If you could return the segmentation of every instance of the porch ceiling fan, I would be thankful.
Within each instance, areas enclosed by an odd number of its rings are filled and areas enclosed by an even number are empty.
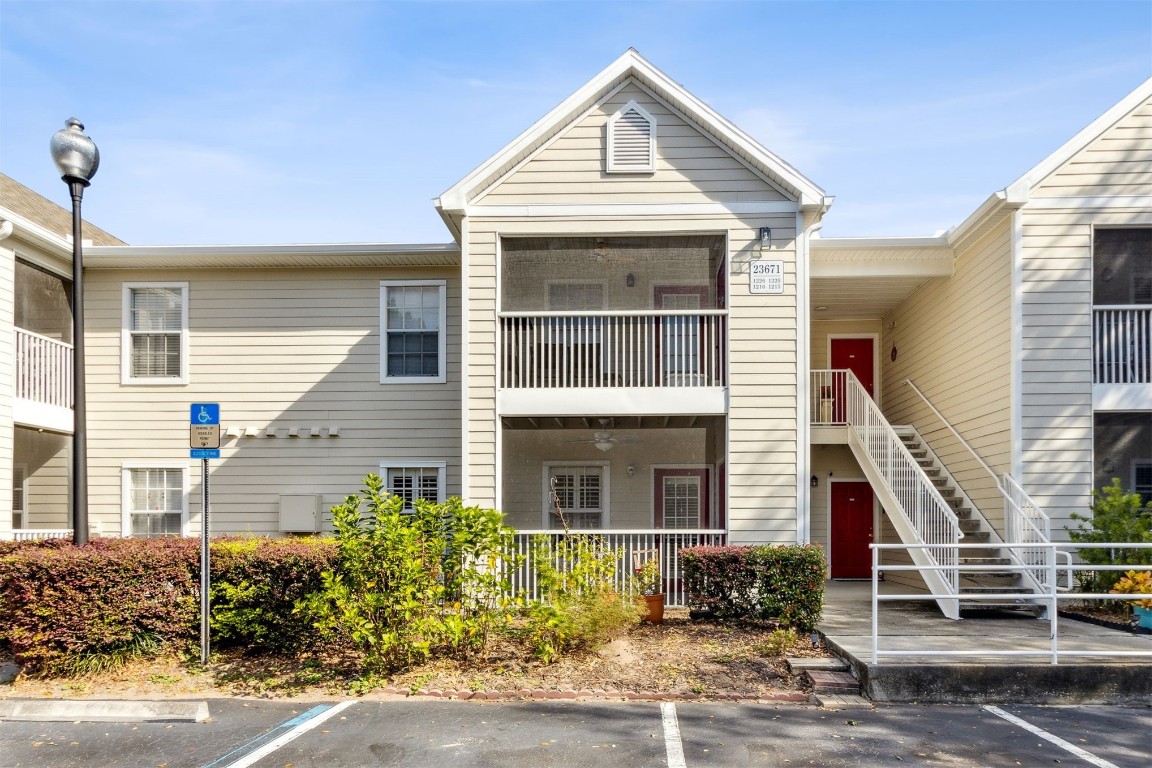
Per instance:
[[[567,441],[572,442],[592,443],[599,451],[606,452],[619,442],[625,441],[629,438],[622,438],[614,434],[606,428],[612,423],[610,419],[602,418],[598,420],[602,428],[594,432],[591,438],[578,439]]]

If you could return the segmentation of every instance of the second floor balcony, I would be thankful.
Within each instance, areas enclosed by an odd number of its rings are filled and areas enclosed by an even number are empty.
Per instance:
[[[53,338],[17,327],[15,331],[15,353],[16,358],[14,420],[21,425],[70,433],[73,427],[72,405],[73,401],[72,380],[72,345]]]
[[[727,382],[726,362],[727,312],[723,310],[645,310],[637,311],[533,312],[504,312],[499,315],[500,360],[498,386],[504,395],[502,413],[600,412],[701,413],[724,413]]]

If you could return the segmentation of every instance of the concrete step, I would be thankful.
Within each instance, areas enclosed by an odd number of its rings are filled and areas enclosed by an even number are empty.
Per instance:
[[[980,532],[983,528],[983,523],[981,520],[972,518],[961,518],[959,521],[959,529],[967,536],[970,534]]]
[[[807,670],[805,673],[811,681],[817,695],[830,693],[839,694],[859,695],[861,689],[859,681],[849,673],[845,671],[825,670]]]
[[[1002,557],[993,555],[987,556],[965,556],[960,558],[959,563],[962,565],[987,565],[991,566],[1000,565],[1009,565],[1011,561],[1006,557]],[[970,552],[980,552],[985,550],[967,550]]]
[[[790,657],[785,660],[790,672],[796,676],[810,670],[837,671],[848,671],[848,663],[837,657]]]

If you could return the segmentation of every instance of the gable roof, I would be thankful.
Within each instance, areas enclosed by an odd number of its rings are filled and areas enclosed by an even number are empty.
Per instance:
[[[1129,113],[1152,98],[1152,78],[1149,78],[1119,102],[1014,182],[1004,189],[1007,202],[1019,204],[1026,202],[1034,188],[1050,175],[1061,167]]]
[[[792,195],[804,206],[820,207],[827,202],[825,192],[784,161],[691,94],[646,60],[635,49],[631,48],[504,148],[442,194],[436,201],[437,208],[452,228],[458,232],[457,222],[469,202],[541,147],[556,137],[576,119],[628,79],[634,79],[678,111],[685,119]]]
[[[66,243],[69,242],[72,232],[72,212],[58,205],[4,174],[0,173],[0,209],[5,209],[15,215],[59,238]],[[123,241],[108,233],[85,220],[83,224],[83,237],[96,245],[126,245]],[[8,218],[1,211],[0,218]]]

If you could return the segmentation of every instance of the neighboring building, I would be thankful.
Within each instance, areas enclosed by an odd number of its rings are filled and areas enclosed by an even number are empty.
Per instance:
[[[1129,488],[1152,495],[1152,193],[1152,79],[945,236],[922,238],[817,238],[833,198],[631,50],[437,200],[454,242],[444,245],[128,246],[86,227],[90,512],[103,535],[193,534],[199,527],[199,476],[186,450],[189,403],[220,402],[226,437],[221,460],[212,462],[213,532],[274,534],[323,529],[326,511],[376,471],[402,496],[464,499],[500,509],[522,530],[556,527],[555,505],[573,528],[658,530],[645,541],[816,542],[828,548],[831,577],[867,577],[872,538],[937,543],[1060,540],[1072,514],[1088,512],[1092,489],[1116,475]],[[0,339],[0,479],[13,472],[13,499],[0,498],[0,530],[66,527],[68,403],[42,382],[67,375],[67,215],[5,178],[0,217],[13,225],[0,243],[2,322],[17,331]],[[922,565],[955,563],[944,549],[916,554]],[[955,586],[955,572],[924,576],[934,590]]]

